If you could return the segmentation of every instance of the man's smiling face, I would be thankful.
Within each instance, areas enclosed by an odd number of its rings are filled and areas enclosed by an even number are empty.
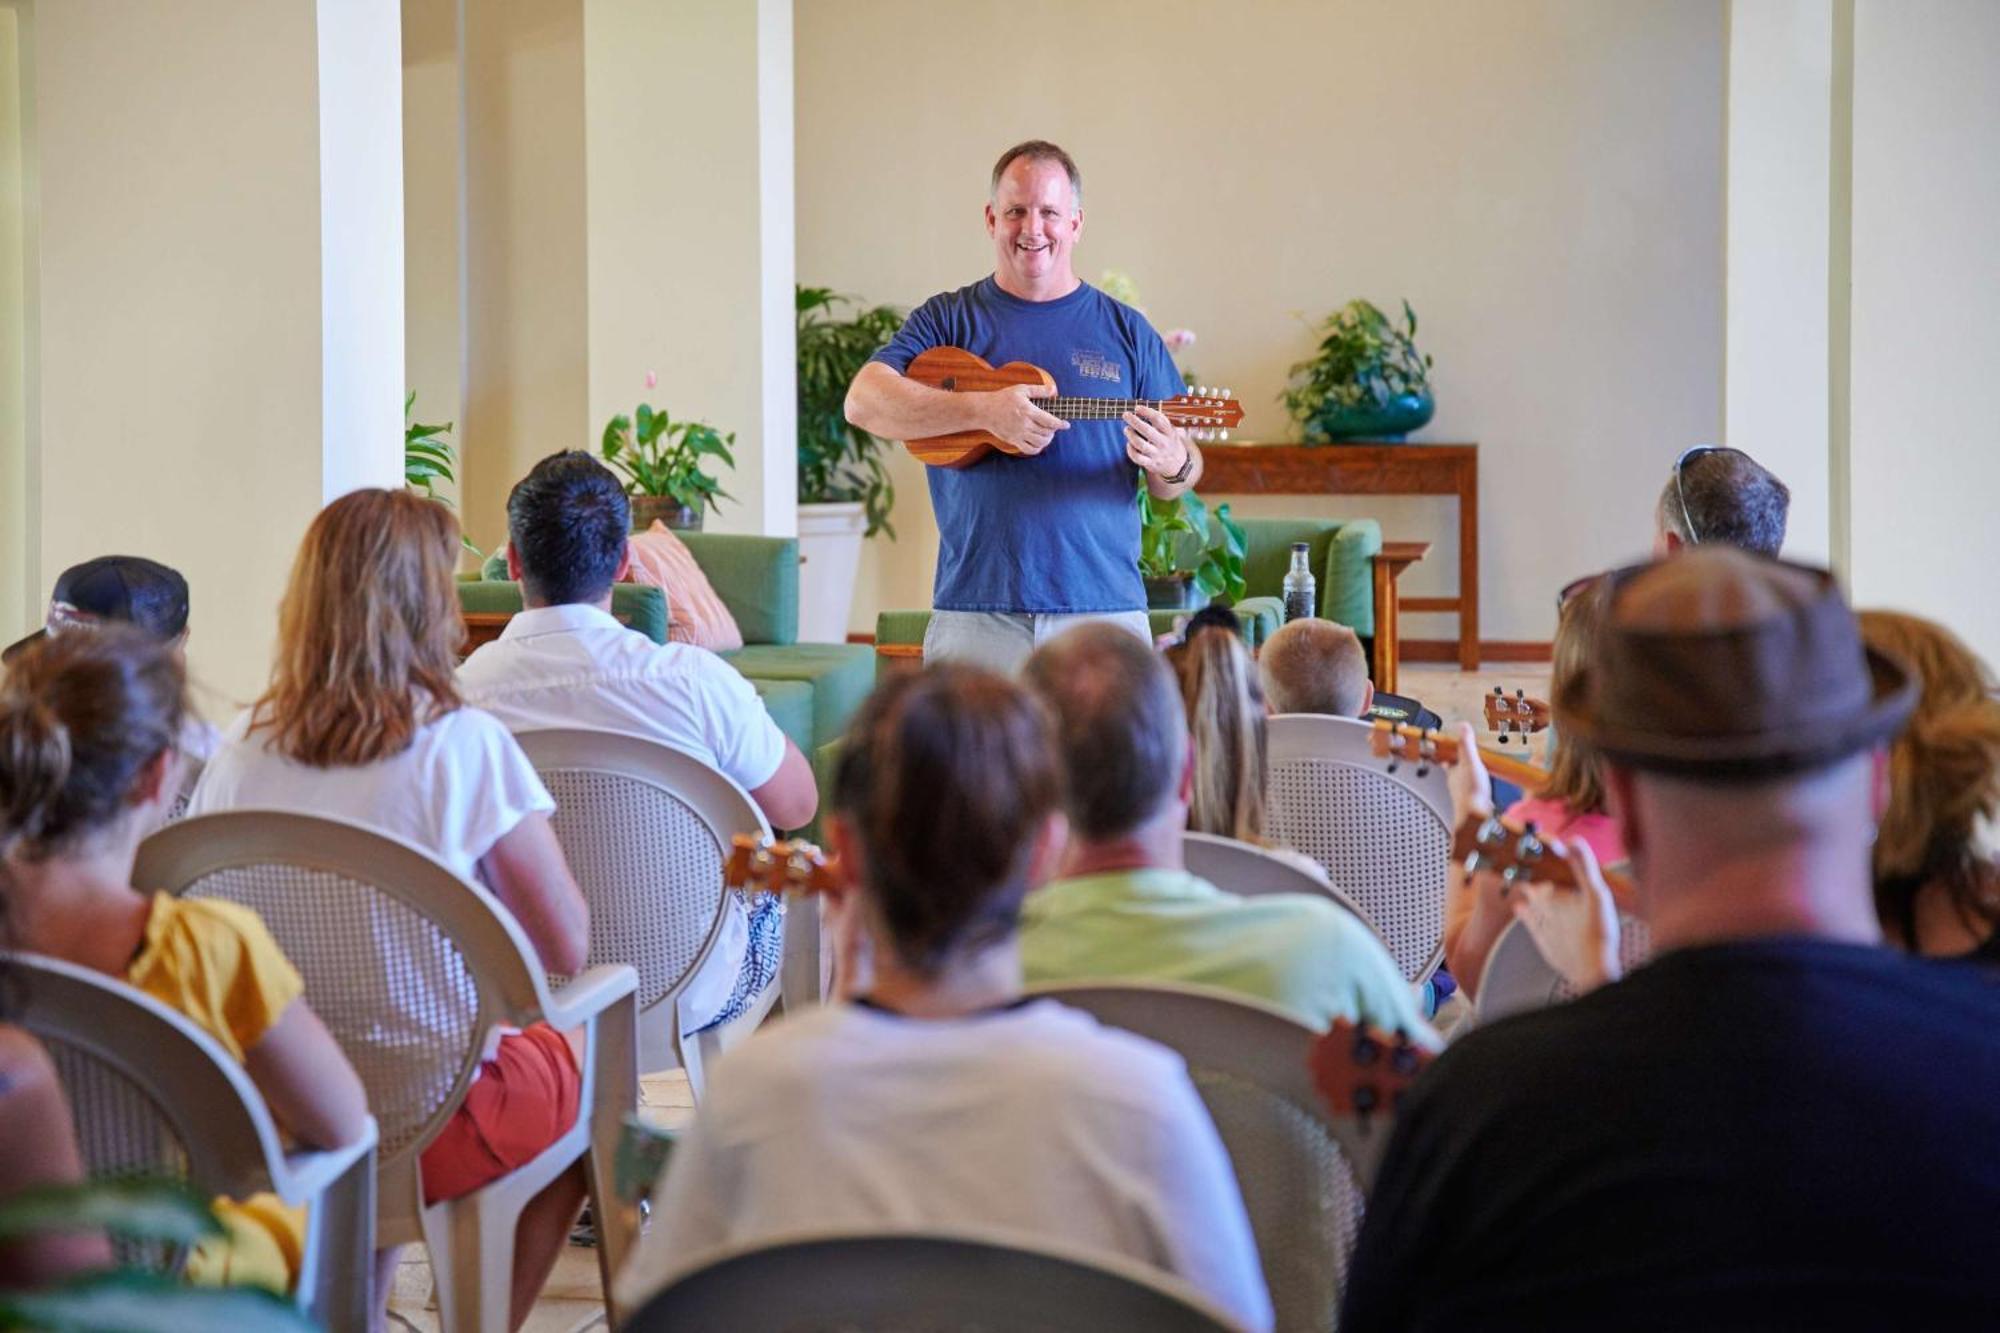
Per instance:
[[[1083,217],[1068,175],[1060,162],[1019,157],[1008,165],[984,213],[996,253],[996,278],[1004,291],[1029,300],[1049,300],[1068,294],[1077,284],[1072,265],[1072,251],[1082,231]]]

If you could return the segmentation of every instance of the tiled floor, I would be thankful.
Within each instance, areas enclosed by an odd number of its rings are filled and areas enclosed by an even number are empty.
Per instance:
[[[1453,724],[1462,718],[1478,723],[1482,709],[1481,697],[1498,684],[1510,694],[1518,687],[1534,697],[1546,698],[1549,671],[1546,665],[1512,664],[1467,675],[1450,666],[1412,664],[1401,667],[1400,692],[1417,699]],[[530,1333],[571,1333],[604,1325],[596,1255],[591,1249],[572,1247],[565,1251],[525,1328]],[[410,1246],[403,1255],[391,1304],[392,1314],[423,1333],[434,1333],[439,1328],[429,1267],[421,1246]],[[672,1129],[692,1116],[692,1101],[685,1078],[679,1071],[642,1078],[642,1114],[651,1121]]]

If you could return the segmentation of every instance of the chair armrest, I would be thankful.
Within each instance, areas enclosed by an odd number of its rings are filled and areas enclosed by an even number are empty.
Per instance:
[[[272,1173],[274,1190],[288,1205],[299,1206],[312,1200],[362,1159],[373,1157],[378,1144],[378,1128],[374,1117],[366,1118],[364,1132],[355,1142],[332,1149],[299,1149],[285,1155],[281,1171]]]
[[[1328,546],[1321,593],[1321,614],[1326,618],[1347,626],[1363,637],[1371,637],[1375,632],[1373,598],[1373,558],[1381,550],[1382,536],[1379,523],[1373,519],[1355,519],[1343,523]]]
[[[637,976],[632,966],[619,964],[590,967],[550,994],[543,1008],[543,1018],[553,1027],[563,1031],[578,1026],[609,1008],[619,1000],[636,994]]]

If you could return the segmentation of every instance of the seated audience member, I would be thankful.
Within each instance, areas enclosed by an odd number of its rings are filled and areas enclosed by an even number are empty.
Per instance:
[[[84,1173],[73,1124],[54,1065],[46,1051],[32,1035],[6,1021],[16,979],[8,974],[5,950],[14,946],[6,927],[6,905],[10,895],[4,854],[0,854],[0,1140],[9,1150],[0,1154],[0,1205],[26,1191],[77,1183]],[[42,1287],[87,1270],[108,1266],[113,1256],[102,1233],[53,1231],[0,1243],[0,1290]],[[22,767],[20,725],[9,710],[0,716],[0,806],[8,827],[15,825],[16,774]]]
[[[102,556],[69,568],[57,577],[44,627],[0,652],[0,661],[10,661],[25,648],[47,636],[71,630],[88,630],[112,622],[131,623],[185,655],[191,599],[186,580],[177,570],[149,559],[133,556]],[[220,743],[220,731],[189,710],[176,746],[190,773],[187,788]]]
[[[452,574],[461,548],[454,518],[441,504],[403,490],[363,490],[340,497],[320,512],[307,531],[280,607],[277,663],[267,692],[231,727],[195,792],[191,816],[238,808],[276,809],[339,818],[376,827],[425,849],[465,879],[483,881],[519,922],[547,971],[569,974],[585,965],[588,912],[547,820],[555,804],[510,733],[494,717],[464,705],[454,675],[454,653],[463,633]],[[504,1035],[469,1091],[462,1109],[423,1153],[422,1174],[428,1204],[468,1194],[542,1151],[575,1121],[581,1082],[573,1051],[563,1036],[544,1025]],[[516,1326],[525,1319],[584,1199],[584,1178],[578,1168],[559,1177],[523,1212],[517,1237],[512,1307]],[[384,980],[356,979],[382,987],[381,1004],[393,1013],[402,1007]],[[394,1259],[384,1251],[382,1291]]]
[[[1549,733],[1548,777],[1532,796],[1516,801],[1503,812],[1502,821],[1517,831],[1533,822],[1538,833],[1559,843],[1585,843],[1601,867],[1623,863],[1627,857],[1615,822],[1607,810],[1600,756],[1587,740],[1552,728]],[[1476,996],[1484,964],[1496,940],[1515,915],[1516,899],[1509,899],[1498,874],[1467,875],[1455,860],[1448,879],[1444,936],[1446,965],[1470,998]],[[1551,692],[1561,694],[1588,669],[1603,617],[1605,580],[1601,578],[1574,589],[1562,602],[1552,655]],[[1470,760],[1449,770],[1455,824],[1492,813],[1488,780],[1479,761],[1471,728],[1461,727],[1459,741]]]
[[[1316,714],[1359,719],[1368,713],[1374,694],[1365,653],[1353,629],[1320,618],[1300,618],[1284,624],[1263,646],[1257,659],[1263,694],[1273,714]]]
[[[1777,556],[1785,539],[1790,491],[1781,481],[1741,450],[1718,446],[1697,446],[1681,453],[1656,505],[1655,556],[1671,555],[1690,545],[1727,544],[1769,557]]]
[[[948,664],[886,680],[854,718],[838,765],[828,829],[848,881],[831,910],[854,1000],[811,1010],[755,1035],[720,1061],[693,1128],[680,1137],[654,1201],[653,1221],[622,1281],[631,1304],[722,1249],[810,1230],[879,1227],[991,1228],[1047,1243],[1138,1260],[1180,1275],[1248,1328],[1269,1329],[1272,1311],[1235,1178],[1202,1102],[1177,1056],[1049,1000],[1023,1000],[1016,924],[1023,896],[1048,875],[1062,851],[1061,782],[1045,715],[1018,685],[975,668]],[[1149,647],[1122,629],[1110,629],[1144,655]]]
[[[775,828],[800,827],[812,819],[819,798],[811,765],[773,721],[749,682],[723,659],[704,649],[681,643],[658,644],[619,623],[609,613],[612,585],[628,568],[629,501],[614,475],[589,454],[571,451],[544,458],[509,496],[509,571],[521,584],[525,609],[511,619],[499,639],[478,649],[459,667],[458,682],[466,702],[493,715],[515,733],[542,728],[587,727],[627,733],[686,750],[746,788]],[[732,911],[703,971],[693,981],[687,1001],[693,1030],[735,1017],[776,973],[784,918],[776,896],[762,896],[756,909],[731,894]]]
[[[1037,648],[1024,669],[1024,680],[1055,715],[1072,843],[1063,878],[1031,894],[1024,912],[1020,953],[1031,984],[1106,979],[1194,983],[1231,990],[1287,1009],[1322,1028],[1335,1018],[1360,1019],[1430,1039],[1414,992],[1368,927],[1329,899],[1301,894],[1238,896],[1186,872],[1182,847],[1195,771],[1185,716],[1171,674],[1152,651],[1115,626],[1084,624]]]
[[[1262,847],[1323,882],[1328,878],[1319,864],[1296,850],[1274,845],[1264,837],[1264,798],[1267,782],[1266,709],[1251,658],[1239,636],[1220,629],[1193,631],[1170,661],[1174,662],[1193,746],[1194,766],[1187,830],[1222,836]]]
[[[1991,671],[1962,641],[1943,627],[1918,617],[1886,611],[1863,611],[1858,617],[1867,646],[1913,666],[1921,692],[1910,722],[1890,750],[1889,800],[1873,849],[1876,906],[1889,942],[1912,953],[2000,963],[2000,868],[1981,841],[1980,824],[2000,816],[2000,697]]]
[[[1885,749],[1914,700],[1908,669],[1865,648],[1831,575],[1720,546],[1611,576],[1606,626],[1592,665],[1552,702],[1562,729],[1597,746],[1659,954],[1646,968],[1580,999],[1475,1030],[1448,1049],[1406,1096],[1371,1201],[1347,1289],[1341,1329],[1964,1328],[2000,1325],[2000,1289],[1991,1275],[1993,1220],[2000,1215],[2000,1063],[2000,984],[1988,970],[1914,959],[1882,947],[1868,870]]]
[[[183,668],[177,651],[134,629],[108,625],[99,633],[57,635],[25,650],[10,663],[0,701],[0,799],[8,854],[1,882],[17,946],[118,977],[191,1018],[243,1064],[282,1129],[307,1146],[330,1147],[353,1141],[364,1131],[367,1112],[362,1084],[333,1039],[302,998],[303,982],[254,913],[233,904],[136,892],[130,880],[138,845],[166,803],[185,706]],[[201,1279],[288,1289],[301,1264],[304,1214],[267,1195],[217,1205],[231,1240],[199,1250],[189,1267]]]

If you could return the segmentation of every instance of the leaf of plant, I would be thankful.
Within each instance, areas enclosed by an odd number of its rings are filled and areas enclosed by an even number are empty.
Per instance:
[[[0,1326],[94,1333],[140,1329],[153,1333],[209,1333],[220,1328],[235,1333],[307,1333],[317,1327],[280,1297],[261,1289],[192,1287],[160,1275],[127,1271],[115,1271],[86,1277],[53,1290],[0,1294]]]
[[[181,1181],[155,1177],[98,1180],[30,1189],[0,1202],[0,1238],[50,1231],[101,1230],[136,1239],[188,1245],[222,1232],[206,1196]]]

